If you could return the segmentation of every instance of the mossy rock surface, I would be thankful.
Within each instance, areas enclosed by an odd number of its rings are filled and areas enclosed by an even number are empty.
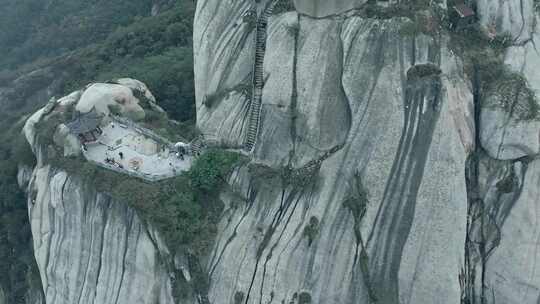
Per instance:
[[[312,297],[310,292],[306,291],[303,291],[298,294],[298,304],[311,304],[312,302]]]
[[[317,236],[318,236],[320,227],[319,228],[320,223],[319,219],[317,217],[313,216],[309,219],[309,223],[304,227],[303,235],[308,239],[308,246],[312,246],[311,245]]]
[[[408,80],[412,80],[433,76],[438,76],[442,73],[441,69],[437,66],[433,64],[429,63],[425,64],[418,64],[411,67],[407,72],[407,78]]]
[[[540,119],[540,105],[534,93],[530,88],[526,80],[521,74],[504,70],[499,71],[498,77],[492,81],[486,84],[486,90],[483,107],[499,108],[510,114],[515,120],[536,120]]]

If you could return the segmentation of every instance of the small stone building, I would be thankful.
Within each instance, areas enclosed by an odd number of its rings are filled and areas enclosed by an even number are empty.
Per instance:
[[[94,107],[90,112],[86,113],[77,113],[74,120],[66,124],[69,129],[71,133],[78,137],[82,144],[96,141],[97,139],[103,132],[99,125],[104,117],[96,112]]]
[[[453,5],[451,12],[450,19],[452,23],[454,29],[463,29],[474,24],[476,21],[476,17],[475,13],[472,8],[463,3]]]

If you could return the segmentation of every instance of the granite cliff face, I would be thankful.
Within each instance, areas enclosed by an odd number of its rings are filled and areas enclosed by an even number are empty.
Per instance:
[[[46,303],[174,303],[171,294],[170,277],[165,269],[156,244],[156,236],[142,223],[133,210],[119,202],[114,202],[106,196],[84,187],[78,179],[61,171],[57,171],[49,166],[34,169],[29,186],[32,196],[29,205],[29,212],[34,240],[34,249],[43,285]]]
[[[372,4],[362,0],[311,1],[295,0],[293,6],[284,1],[198,0],[194,40],[198,127],[205,137],[225,147],[243,147],[251,133],[256,135],[250,162],[237,169],[228,180],[231,188],[220,196],[226,205],[212,252],[201,263],[211,282],[196,299],[182,299],[179,303],[248,304],[260,303],[333,304],[366,303],[394,304],[401,303],[539,303],[540,281],[537,257],[540,192],[540,119],[537,112],[540,84],[535,67],[540,64],[535,46],[537,14],[533,0],[475,1],[479,22],[487,35],[506,38],[500,58],[509,76],[496,79],[502,90],[496,90],[477,75],[479,68],[465,51],[455,49],[456,34],[434,21],[435,12],[446,12],[445,2],[419,8],[411,15],[401,0]],[[156,231],[143,223],[134,210],[87,186],[78,178],[46,163],[42,156],[48,152],[35,141],[35,123],[43,113],[43,109],[28,120],[25,133],[38,159],[36,168],[19,168],[19,184],[26,189],[36,258],[47,303],[174,303],[173,273],[166,267],[167,249]],[[68,104],[82,96],[79,91],[58,102]],[[125,111],[138,112],[137,103]],[[79,152],[68,148],[67,155]]]
[[[229,182],[244,193],[246,201],[228,201],[233,207],[225,214],[213,254],[207,266],[211,279],[209,298],[212,303],[468,303],[537,303],[540,295],[536,266],[537,216],[534,211],[539,201],[539,118],[534,110],[538,107],[534,41],[537,14],[532,1],[477,1],[476,8],[485,32],[494,36],[508,34],[511,40],[503,55],[508,71],[520,75],[508,94],[480,89],[482,80],[476,79],[465,55],[455,51],[452,33],[442,27],[406,33],[409,17],[393,13],[377,14],[364,1],[294,1],[297,11],[270,13],[274,3],[268,2],[199,0],[194,32],[198,126],[204,134],[230,146],[240,146],[250,128],[253,104],[257,102],[257,94],[262,94],[260,125],[251,165],[237,171]],[[264,70],[262,93],[248,89],[258,82],[257,69]],[[267,44],[261,49],[261,36]],[[436,5],[444,11],[446,3]]]
[[[95,84],[58,100],[52,99],[46,106],[35,113],[25,122],[24,133],[37,159],[35,168],[19,167],[18,184],[27,192],[29,217],[34,243],[34,252],[40,275],[46,303],[174,303],[171,279],[173,274],[168,266],[170,262],[169,251],[156,230],[137,215],[136,211],[123,202],[112,199],[110,195],[98,192],[91,184],[84,182],[81,175],[71,174],[51,163],[50,156],[54,149],[41,137],[40,123],[69,108],[81,107],[96,108],[100,111],[108,111],[107,104],[121,102],[118,111],[131,116],[144,117],[144,111],[139,105],[140,100],[133,96],[132,90],[137,91],[151,103],[154,98],[143,83],[130,79],[119,79],[116,84]],[[48,139],[63,147],[64,155],[72,157],[81,154],[79,141],[60,127],[56,127],[53,138]]]

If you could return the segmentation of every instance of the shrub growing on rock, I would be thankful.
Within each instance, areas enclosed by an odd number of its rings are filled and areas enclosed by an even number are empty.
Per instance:
[[[318,235],[319,231],[319,220],[316,216],[312,216],[309,221],[309,222],[304,228],[303,234],[308,240],[308,246],[312,246],[311,245],[314,240]]]
[[[407,72],[407,79],[409,80],[413,80],[431,76],[437,76],[441,74],[441,69],[437,66],[433,64],[427,63],[425,64],[418,64],[411,67]]]
[[[312,302],[312,298],[310,292],[307,291],[303,291],[298,294],[298,304],[311,304]]]
[[[210,150],[197,158],[189,173],[190,182],[193,187],[204,192],[212,192],[225,182],[226,175],[229,173],[232,166],[239,161],[239,155],[235,153],[217,150]]]

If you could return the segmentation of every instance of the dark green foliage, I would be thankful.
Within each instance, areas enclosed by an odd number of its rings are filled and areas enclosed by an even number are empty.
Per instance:
[[[81,50],[74,55],[75,59],[74,65],[69,68],[75,76],[64,89],[65,94],[93,80],[103,80],[127,77],[134,78],[142,81],[148,86],[155,96],[159,105],[167,111],[170,117],[177,120],[186,121],[194,118],[195,111],[193,73],[193,57],[191,40],[194,6],[190,1],[183,1],[178,7],[155,17],[149,17],[142,19],[127,27],[120,28],[109,36],[104,43]]]
[[[344,206],[350,210],[355,220],[358,220],[362,218],[366,211],[368,201],[367,198],[367,193],[365,192],[360,192],[358,193],[353,195],[347,198],[344,202]]]
[[[356,173],[352,188],[349,194],[344,201],[343,205],[351,212],[354,218],[355,224],[355,235],[358,241],[362,240],[361,239],[360,230],[360,223],[364,216],[366,212],[368,203],[369,203],[367,190],[364,187],[360,176]]]
[[[298,168],[293,168],[289,166],[284,166],[281,171],[281,178],[284,186],[291,186],[297,189],[302,189],[310,185],[313,185],[317,180],[318,175],[320,167],[318,166],[306,166]]]
[[[540,107],[534,93],[530,88],[525,78],[519,73],[510,71],[503,61],[500,54],[494,53],[489,49],[485,49],[475,52],[468,52],[466,58],[468,62],[469,73],[476,76],[479,82],[478,85],[483,102],[482,106],[491,107],[498,107],[512,114],[513,117],[519,120],[528,120],[540,118]]]
[[[155,96],[160,106],[166,110],[171,118],[181,121],[194,121],[195,117],[194,85],[193,78],[192,28],[195,3],[189,0],[184,0],[176,3],[174,8],[156,16],[140,18],[129,17],[129,11],[119,14],[122,18],[110,18],[108,25],[96,24],[97,20],[90,18],[83,18],[84,22],[88,22],[88,27],[103,30],[95,42],[90,34],[72,29],[82,39],[97,43],[77,43],[72,52],[67,53],[68,49],[55,49],[54,55],[61,55],[53,58],[53,54],[46,52],[47,48],[33,48],[34,52],[39,52],[40,60],[33,62],[25,58],[26,67],[15,63],[11,64],[16,71],[4,71],[0,60],[0,81],[8,83],[16,74],[20,74],[44,67],[52,67],[51,71],[45,73],[48,77],[35,78],[41,83],[31,83],[34,88],[49,84],[54,79],[59,80],[52,71],[60,71],[64,80],[57,95],[64,95],[82,87],[91,82],[128,77],[138,79],[146,83]],[[49,37],[52,43],[62,45],[63,35]],[[114,0],[112,4],[98,4],[105,8],[122,1]],[[36,92],[31,88],[21,89],[20,92]],[[132,4],[130,3],[123,5],[129,10]],[[123,17],[130,19],[124,23]],[[73,0],[78,4],[81,0]],[[31,2],[39,0],[25,0]],[[0,50],[2,45],[0,37]]]
[[[244,294],[242,291],[236,291],[234,297],[234,303],[232,304],[242,304],[244,300],[245,295]]]
[[[303,291],[298,294],[298,304],[311,304],[312,302],[312,298],[310,293],[306,291]]]
[[[19,188],[17,181],[18,164],[23,164],[31,167],[35,164],[35,160],[28,144],[21,133],[22,124],[19,117],[4,116],[4,120],[0,120],[0,143],[0,189],[0,284],[6,293],[7,303],[21,304],[25,303],[25,297],[31,282],[40,290],[39,279],[34,278],[38,275],[35,270],[36,266],[33,258],[31,234],[28,223],[28,215],[26,207],[26,198],[24,194]]]
[[[408,80],[412,80],[431,76],[436,76],[440,75],[442,71],[441,71],[439,67],[433,64],[428,63],[426,64],[418,64],[411,67],[407,72],[407,78]]]
[[[491,66],[486,72],[481,74],[481,77],[486,77],[492,81],[483,79],[484,90],[486,99],[485,100],[484,106],[490,106],[499,107],[511,114],[515,119],[522,120],[531,120],[540,118],[540,106],[533,91],[530,89],[526,80],[521,74],[509,71],[504,65],[499,67]],[[496,75],[485,75],[494,71],[498,71]],[[498,101],[495,103],[492,101]]]
[[[110,104],[109,103],[108,108],[111,114],[115,115],[119,115],[121,112],[121,107],[119,105],[115,104]]]
[[[513,172],[511,172],[502,179],[496,183],[496,187],[498,192],[503,193],[503,194],[510,193],[515,189],[517,185],[517,181],[515,176]]]
[[[142,107],[144,110],[148,110],[152,109],[151,103],[153,102],[148,98],[147,98],[145,94],[139,90],[135,89],[131,91],[136,99],[137,98],[139,101],[138,105]]]
[[[54,113],[48,116],[37,123],[35,127],[37,137],[41,145],[49,145],[53,144],[53,138],[56,131],[58,127],[61,123],[65,122],[63,119],[64,115],[58,113]]]
[[[217,150],[210,150],[196,159],[189,173],[191,184],[194,188],[204,192],[212,192],[225,182],[225,179],[230,170],[232,165],[236,164],[240,159],[239,155],[236,153]]]
[[[303,234],[308,240],[308,246],[311,246],[312,243],[318,235],[319,231],[319,220],[317,217],[313,216],[310,219],[308,224],[304,227]]]
[[[0,12],[0,68],[12,67],[23,62],[31,61],[41,57],[47,57],[59,55],[63,53],[104,39],[108,33],[119,25],[129,24],[141,16],[148,16],[151,10],[152,0],[133,1],[113,0],[108,1],[104,0],[91,1],[79,0],[72,0],[48,4],[44,1],[38,0],[7,0],[2,5]]]
[[[508,34],[489,37],[476,25],[458,33],[451,33],[450,45],[453,51],[462,57],[465,65],[465,71],[473,81],[475,87],[482,107],[499,107],[512,114],[514,119],[523,120],[540,119],[540,106],[533,91],[529,87],[525,78],[519,73],[511,71],[504,63],[504,52],[513,42],[512,37]]]
[[[508,47],[512,45],[512,39],[509,34],[499,35],[491,38],[486,35],[483,29],[477,25],[469,27],[458,33],[450,32],[452,40],[451,39],[450,47],[458,53],[468,52],[467,56],[480,56],[485,55],[490,52],[493,52],[492,55],[500,55]]]
[[[159,111],[150,110],[146,110],[145,113],[145,117],[144,121],[149,124],[151,125],[155,123],[160,124],[162,123],[161,120],[167,119],[165,113],[157,112]]]
[[[75,117],[75,107],[70,107],[72,106],[68,107],[62,112],[63,117],[62,118],[63,121],[67,122],[72,121]],[[111,107],[108,108],[111,109]]]
[[[294,5],[293,0],[281,0],[275,5],[273,13],[275,14],[279,14],[291,11],[295,11],[296,10]]]
[[[0,70],[0,87],[6,86],[12,81],[16,78],[16,73],[12,71],[8,70]]]
[[[246,27],[250,30],[252,30],[256,28],[257,24],[257,17],[256,12],[252,10],[253,11],[250,11],[246,14],[243,15],[242,22],[248,26]]]
[[[29,144],[23,134],[19,134],[19,136],[14,140],[12,148],[12,154],[16,159],[17,163],[27,166],[31,168],[35,165],[36,160],[34,155]]]
[[[354,220],[354,232],[358,247],[360,250],[358,258],[359,258],[359,264],[362,275],[364,279],[364,283],[367,288],[368,294],[372,303],[376,303],[377,299],[372,286],[370,276],[368,265],[369,265],[369,260],[366,249],[366,246],[362,237],[360,226],[368,207],[369,201],[369,195],[362,182],[361,175],[357,172],[354,176],[354,180],[351,186],[350,192],[344,202],[344,207],[348,209],[352,213]]]

